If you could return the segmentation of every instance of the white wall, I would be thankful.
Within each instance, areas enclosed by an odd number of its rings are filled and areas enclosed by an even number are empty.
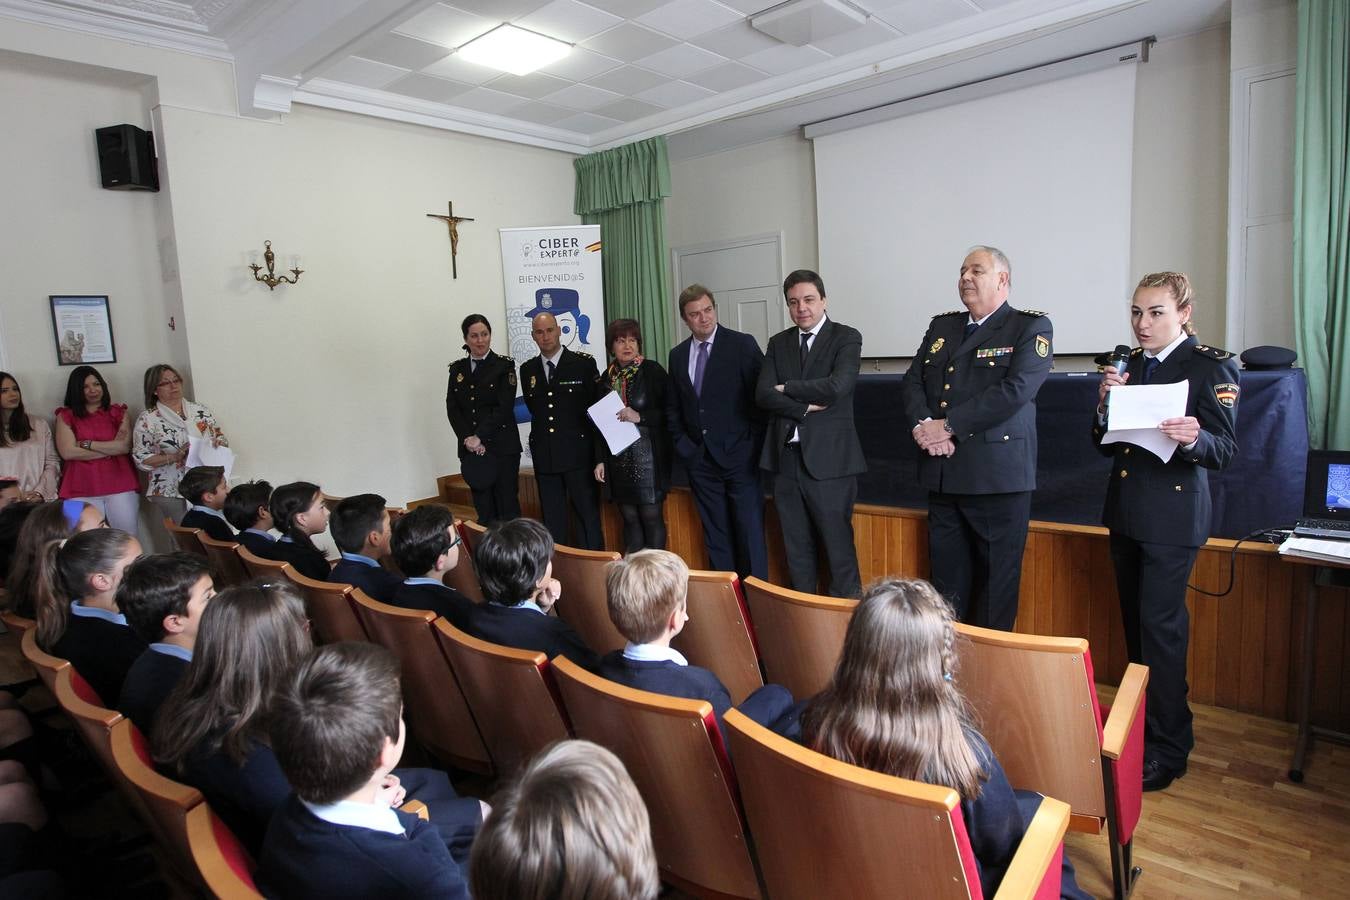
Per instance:
[[[434,495],[436,476],[459,470],[444,408],[447,363],[463,354],[459,322],[469,312],[483,312],[495,323],[498,349],[506,348],[498,227],[574,223],[572,158],[565,154],[298,105],[282,125],[166,107],[161,109],[196,393],[214,409],[242,457],[240,471],[278,482],[304,477],[337,494],[374,490],[397,502]],[[245,268],[250,250],[259,250],[269,238],[284,269],[294,253],[303,256],[301,283],[268,290]],[[460,226],[459,279],[452,281],[447,228],[425,214],[442,213],[451,198],[457,214],[476,218]]]
[[[142,376],[147,365],[173,356],[168,309],[157,249],[156,222],[164,198],[156,193],[102,190],[93,131],[97,127],[126,123],[148,128],[150,123],[143,99],[144,77],[112,74],[63,63],[45,62],[0,51],[0,120],[12,125],[0,146],[0,170],[8,173],[0,232],[0,317],[5,367],[21,381],[27,410],[48,418],[62,401],[71,367],[58,367],[48,297],[52,294],[95,294],[108,295],[118,363],[97,365],[108,382],[114,401],[128,403],[134,416],[142,406]]]

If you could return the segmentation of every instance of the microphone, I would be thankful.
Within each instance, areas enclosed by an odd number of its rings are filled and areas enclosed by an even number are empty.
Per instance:
[[[1115,368],[1117,373],[1123,376],[1128,364],[1131,349],[1127,346],[1118,344],[1111,353],[1107,361],[1107,365]],[[1109,409],[1110,401],[1110,394],[1108,390],[1105,402],[1106,408]]]

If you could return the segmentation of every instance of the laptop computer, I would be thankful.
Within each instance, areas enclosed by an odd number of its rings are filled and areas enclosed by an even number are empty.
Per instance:
[[[1327,451],[1311,450],[1308,454],[1302,518],[1297,523],[1293,533],[1300,536],[1350,540],[1350,451]]]

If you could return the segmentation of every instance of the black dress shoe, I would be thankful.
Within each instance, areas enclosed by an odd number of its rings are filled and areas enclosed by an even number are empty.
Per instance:
[[[1184,764],[1178,771],[1156,760],[1146,760],[1143,767],[1142,790],[1146,792],[1162,790],[1168,787],[1175,779],[1183,776],[1186,771]]]

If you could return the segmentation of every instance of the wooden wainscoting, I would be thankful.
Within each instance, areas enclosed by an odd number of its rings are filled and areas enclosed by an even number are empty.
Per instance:
[[[1221,599],[1188,592],[1192,635],[1188,664],[1191,698],[1197,702],[1292,722],[1298,713],[1297,678],[1302,666],[1305,589],[1313,567],[1284,564],[1272,545],[1245,544],[1237,551],[1234,589]],[[1024,558],[1017,630],[1037,634],[1088,637],[1092,650],[1099,681],[1118,683],[1127,661],[1105,528],[1032,521]],[[883,576],[928,577],[926,514],[922,511],[858,504],[852,521],[863,583]],[[1350,731],[1350,678],[1345,657],[1350,647],[1349,590],[1322,587],[1315,653],[1314,723]],[[699,518],[687,488],[675,488],[664,504],[670,548],[696,569],[708,566]],[[1200,551],[1190,584],[1215,593],[1227,587],[1232,541],[1213,539]],[[771,499],[765,510],[772,582],[787,584],[784,550]],[[439,478],[439,497],[446,502],[471,505],[471,496],[460,475]],[[622,551],[620,516],[612,504],[601,504],[607,548]],[[526,515],[539,516],[538,494],[532,472],[525,469],[520,477],[522,509]]]

